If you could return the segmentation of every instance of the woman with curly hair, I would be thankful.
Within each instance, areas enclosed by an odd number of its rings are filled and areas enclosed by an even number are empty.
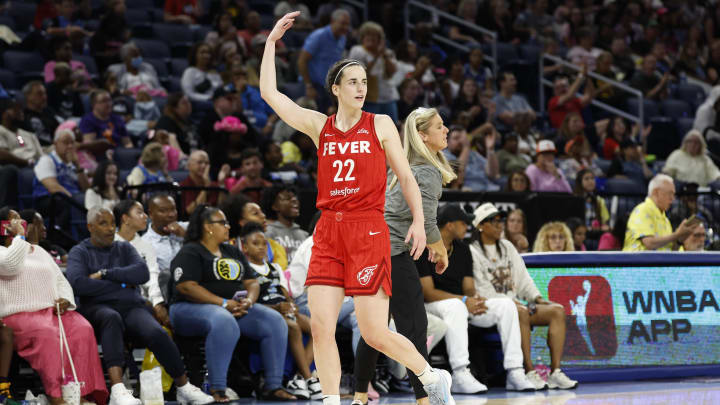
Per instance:
[[[543,225],[539,231],[533,246],[533,253],[546,252],[574,251],[574,247],[572,234],[569,228],[564,223],[557,221],[552,221]]]

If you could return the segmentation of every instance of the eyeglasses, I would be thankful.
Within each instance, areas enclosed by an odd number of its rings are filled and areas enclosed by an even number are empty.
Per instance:
[[[491,223],[495,225],[502,224],[503,222],[503,220],[499,215],[487,220],[483,221],[483,223]]]
[[[565,235],[561,234],[550,234],[552,235],[548,235],[548,239],[551,240],[564,241],[565,239]]]
[[[211,221],[207,221],[208,224],[220,224],[224,226],[230,226],[230,222],[227,220],[215,220]]]

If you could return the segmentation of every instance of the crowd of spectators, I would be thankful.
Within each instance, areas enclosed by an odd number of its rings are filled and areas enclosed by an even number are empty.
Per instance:
[[[399,126],[417,106],[436,107],[449,127],[447,150],[443,151],[459,176],[447,189],[476,192],[561,193],[583,200],[584,216],[573,218],[532,218],[543,226],[533,235],[523,210],[510,211],[504,230],[498,220],[472,225],[498,233],[497,238],[475,239],[472,258],[486,262],[485,244],[498,242],[520,253],[595,250],[703,250],[709,247],[718,205],[709,206],[696,193],[720,183],[720,123],[720,11],[699,1],[436,1],[433,6],[498,33],[498,40],[518,53],[530,48],[566,59],[576,70],[548,63],[542,73],[552,82],[552,96],[538,101],[527,79],[510,59],[489,63],[489,39],[462,25],[441,23],[437,14],[416,25],[405,38],[396,1],[382,5],[366,22],[356,8],[337,2],[279,2],[271,11],[250,1],[146,0],[147,8],[129,8],[124,0],[37,0],[32,26],[9,26],[23,38],[18,45],[3,44],[2,50],[43,58],[36,71],[13,71],[6,52],[4,74],[0,79],[0,207],[20,206],[34,210],[0,212],[2,219],[24,218],[28,224],[27,241],[51,254],[35,253],[48,276],[41,288],[61,290],[63,312],[76,309],[73,295],[84,298],[79,310],[89,321],[69,319],[68,324],[81,330],[77,339],[90,339],[89,325],[108,324],[109,331],[98,336],[112,385],[109,394],[132,404],[131,394],[121,389],[123,331],[137,321],[153,325],[136,334],[151,349],[188,399],[208,400],[188,384],[177,351],[160,325],[205,338],[210,390],[216,401],[235,398],[226,381],[233,343],[242,335],[261,342],[265,384],[262,396],[278,399],[318,396],[318,383],[308,367],[312,351],[297,338],[307,331],[307,306],[303,286],[313,238],[300,225],[298,189],[314,190],[317,167],[313,141],[288,127],[261,98],[258,86],[259,68],[271,22],[290,10],[302,11],[293,30],[277,48],[278,87],[299,104],[331,115],[335,108],[324,86],[328,66],[346,56],[363,62],[369,75],[365,110],[389,115]],[[620,81],[640,91],[655,107],[680,99],[689,82],[700,89],[681,117],[674,116],[670,124],[650,119],[642,127],[592,105],[595,100],[634,115],[628,95],[608,81]],[[603,193],[624,182],[645,201],[612,216]],[[85,240],[62,248],[46,240],[43,219],[52,216],[58,228]],[[44,296],[40,306],[17,307],[10,318],[36,317],[45,323],[55,305]],[[520,310],[520,336],[528,340],[531,325],[557,326],[560,316],[550,307],[543,323],[534,323]],[[144,192],[143,185],[174,182],[188,188],[178,198],[156,191]],[[286,347],[291,349],[299,373],[283,386],[281,364]],[[360,336],[349,299],[338,323],[353,331],[353,349]],[[84,393],[102,402],[109,392],[89,375]],[[27,243],[5,237],[6,251],[33,259]],[[505,367],[533,370],[531,355],[524,352],[521,366],[515,352]],[[434,40],[432,34],[444,35],[470,51],[455,51]],[[676,141],[664,155],[658,152],[669,124]],[[57,278],[49,259],[67,266],[68,283]],[[195,42],[161,36],[161,29],[170,27]],[[550,306],[529,287],[518,295]],[[22,324],[6,322],[19,339],[25,339]],[[107,306],[100,294],[118,294],[119,301]],[[57,398],[57,384],[44,381],[48,395]],[[77,223],[82,206],[87,210],[87,229]],[[89,353],[87,373],[97,373],[93,355]],[[112,269],[133,267],[126,280]],[[28,359],[32,366],[43,370],[45,359]],[[475,290],[461,286],[456,294],[470,295]],[[559,369],[559,357],[553,357],[553,369]],[[139,309],[149,301],[150,312]]]

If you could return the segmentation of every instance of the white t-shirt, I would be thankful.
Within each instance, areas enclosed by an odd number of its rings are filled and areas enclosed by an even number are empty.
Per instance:
[[[112,210],[119,200],[112,200],[103,198],[101,195],[92,188],[86,189],[84,205],[86,209],[90,209],[95,206],[99,205],[110,210]]]
[[[37,138],[34,134],[19,128],[16,133],[13,133],[3,126],[0,126],[0,148],[5,148],[13,155],[18,158],[27,160],[30,159],[39,160],[42,155],[43,155],[42,148]]]
[[[58,161],[62,161],[54,150],[48,155],[43,155],[38,161],[34,168],[34,173],[38,181],[53,177],[57,177],[57,173],[53,159],[49,156],[51,155]],[[70,174],[73,179],[77,182],[77,175],[74,171]],[[71,163],[63,163],[72,169],[76,167]]]
[[[386,78],[385,75],[385,61],[382,57],[378,57],[373,67],[369,70],[368,75],[372,75],[378,79],[378,98],[376,102],[381,103],[385,103],[398,100],[399,98],[399,94],[396,88],[393,84],[393,76]],[[349,55],[349,59],[355,59],[361,62],[367,66],[376,58],[368,52],[360,45],[356,45],[351,48]],[[391,55],[391,60],[395,61],[395,57]]]

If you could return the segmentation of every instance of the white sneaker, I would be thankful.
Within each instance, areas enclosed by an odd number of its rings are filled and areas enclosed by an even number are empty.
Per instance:
[[[526,376],[521,368],[515,368],[507,372],[506,381],[506,390],[511,391],[536,391],[536,385],[531,382]]]
[[[310,394],[310,400],[322,400],[323,397],[321,385],[318,377],[312,377],[306,380],[308,390]]]
[[[230,387],[226,387],[225,390],[225,396],[231,401],[236,401],[240,399],[238,394],[232,389]]]
[[[455,405],[455,402],[451,394],[452,378],[449,372],[445,370],[433,368],[431,372],[438,373],[438,380],[434,383],[422,386],[428,395],[430,405]]]
[[[452,381],[451,392],[459,394],[475,394],[488,391],[488,389],[485,385],[476,380],[467,367],[466,367],[452,373]]]
[[[525,375],[527,379],[528,380],[534,385],[536,390],[544,390],[548,388],[548,384],[547,383],[540,375],[536,370],[532,370]]]
[[[188,404],[193,405],[203,405],[211,403],[215,401],[213,397],[205,393],[199,388],[193,385],[188,382],[183,387],[177,387],[177,401],[180,405],[184,405]]]
[[[288,392],[300,399],[306,400],[310,399],[310,394],[305,380],[299,375],[295,375],[293,379],[289,380],[285,387]]]
[[[121,383],[117,383],[111,387],[111,393],[110,398],[109,405],[141,405],[142,403],[140,399],[133,397],[132,393]]]
[[[548,378],[548,385],[550,389],[570,389],[578,387],[578,382],[574,380],[569,379],[562,371],[562,370],[558,368],[553,371]]]

